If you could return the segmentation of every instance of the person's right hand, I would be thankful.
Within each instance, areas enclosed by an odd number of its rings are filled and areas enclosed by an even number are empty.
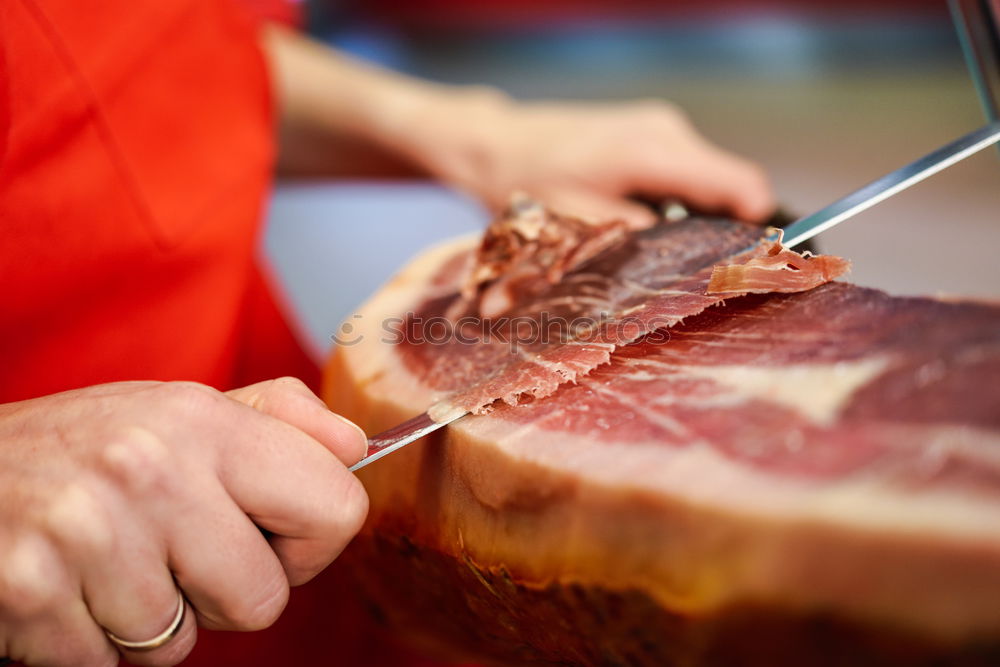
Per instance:
[[[199,384],[138,382],[110,384],[0,406],[0,654],[30,665],[115,665],[120,656],[103,631],[137,642],[156,636],[168,626],[177,608],[177,586],[190,605],[181,632],[165,646],[148,652],[122,651],[128,661],[142,665],[173,665],[183,659],[195,644],[195,623],[211,629],[254,630],[269,626],[283,610],[291,586],[304,583],[331,562],[360,528],[367,513],[367,495],[348,467],[365,453],[365,436],[356,426],[334,414],[299,381],[285,377],[223,394]]]

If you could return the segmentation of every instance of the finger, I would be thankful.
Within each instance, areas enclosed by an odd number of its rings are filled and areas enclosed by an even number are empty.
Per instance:
[[[306,583],[333,562],[361,529],[368,512],[368,498],[362,485],[356,476],[346,469],[341,469],[341,477],[334,486],[319,522],[297,535],[276,535],[271,538],[271,545],[284,567],[290,585],[297,586]]]
[[[177,589],[167,568],[165,551],[147,530],[131,520],[121,494],[101,493],[79,484],[65,487],[51,498],[44,514],[44,529],[63,555],[71,559],[80,575],[82,592],[91,616],[98,625],[124,639],[140,641],[157,636],[169,625],[177,610]],[[134,664],[149,665],[176,664],[189,653],[195,642],[195,625],[191,621],[163,647],[146,652],[123,651]]]
[[[103,568],[88,564],[84,577],[84,593],[91,615],[101,627],[123,639],[131,641],[145,641],[158,636],[170,626],[177,612],[178,586],[165,563],[165,554],[147,548],[137,549],[124,549],[106,558]],[[115,645],[124,658],[134,665],[174,665],[183,660],[194,647],[197,637],[195,612],[189,607],[178,630],[166,644],[151,650],[137,651]]]
[[[105,635],[90,616],[83,601],[77,598],[65,602],[44,615],[12,626],[8,657],[22,664],[34,667],[76,667],[80,665],[91,667],[113,667],[118,664],[119,655]]]
[[[314,438],[332,452],[346,465],[353,465],[365,455],[367,448],[367,437],[359,427],[345,418],[330,411],[320,398],[311,392],[306,385],[296,378],[284,377],[259,383],[227,392],[229,396],[255,409],[292,425]]]
[[[171,579],[171,572],[205,627],[216,629],[253,630],[269,626],[281,612],[287,599],[287,582],[280,562],[259,530],[224,489],[216,469],[197,456],[175,457],[160,437],[144,429],[131,429],[120,434],[105,448],[104,471],[110,486],[118,491],[124,503],[143,507],[144,524],[123,528],[113,556],[104,556],[105,564],[87,564],[88,589],[96,611],[110,631],[127,639],[155,636],[163,630],[163,615],[176,609],[176,595]],[[215,449],[216,466],[224,466],[227,443],[240,428],[253,433],[256,422],[274,421],[217,393],[190,389],[185,395],[191,419],[169,436],[171,444],[197,438],[201,450]],[[321,446],[289,426],[285,426],[327,459],[334,460]],[[131,596],[137,596],[144,611],[133,621],[125,616],[135,609]],[[262,486],[273,461],[264,463],[258,483]],[[120,520],[125,511],[114,514]],[[76,553],[87,551],[77,546]]]
[[[238,465],[227,468],[222,476],[225,485],[236,502],[253,518],[254,522],[273,533],[269,543],[280,561],[291,585],[299,585],[309,580],[333,561],[360,529],[367,514],[369,500],[358,478],[317,445],[288,448],[282,461],[269,467],[276,473],[263,486],[248,466]],[[260,449],[268,449],[261,443],[256,443]],[[318,450],[323,457],[314,456]]]
[[[265,537],[224,491],[220,488],[216,497],[204,497],[212,511],[194,513],[177,521],[169,528],[167,538],[170,545],[169,563],[178,583],[193,606],[200,625],[208,629],[250,631],[265,629],[277,620],[287,604],[289,584],[282,564]]]
[[[174,636],[163,646],[147,650],[134,650],[117,646],[119,653],[128,663],[133,665],[155,667],[176,665],[180,663],[189,655],[197,640],[197,620],[196,613],[190,603],[184,601],[185,608],[181,625]],[[176,612],[175,608],[171,613],[170,618],[165,621],[160,631],[153,635],[142,635],[148,639],[158,635],[165,630],[174,619]],[[136,641],[145,641],[145,639],[136,639],[126,636],[121,638]],[[176,606],[176,594],[173,606]]]
[[[46,537],[36,533],[13,540],[0,542],[0,598],[4,603],[0,610],[0,620],[5,627],[7,657],[28,665],[56,666],[89,665],[113,665],[117,663],[117,653],[89,613],[80,595],[76,575],[67,570],[54,544]]]
[[[776,201],[770,180],[765,170],[757,164],[710,144],[703,148],[702,158],[706,162],[705,170],[716,169],[722,176],[719,181],[729,187],[720,195],[726,209],[738,218],[752,222],[763,222],[773,214],[776,207]]]
[[[163,560],[123,562],[124,559],[109,558],[109,570],[93,568],[85,575],[84,594],[92,616],[101,627],[128,641],[144,641],[160,635],[170,624],[177,611],[177,587]],[[194,645],[195,639],[194,624],[190,624],[161,648],[142,653],[138,658],[127,656],[129,660],[138,664],[160,664],[183,659]]]
[[[754,164],[700,140],[692,140],[683,145],[660,149],[652,146],[646,154],[646,159],[634,162],[631,182],[627,185],[651,196],[676,196],[699,210],[710,212],[726,212],[746,221],[758,222],[768,219],[775,207],[774,195],[765,172]]]
[[[220,414],[199,423],[200,436],[221,444],[216,473],[229,496],[259,526],[273,533],[271,547],[277,555],[292,586],[304,583],[332,561],[360,529],[368,510],[368,499],[358,479],[334,456],[315,440],[294,426],[234,401],[230,401],[232,410],[224,417]],[[240,435],[238,440],[232,437],[237,431]]]
[[[585,219],[606,220],[624,220],[631,229],[638,230],[650,227],[657,222],[657,215],[649,208],[640,204],[597,192],[580,188],[564,187],[537,193],[538,198],[550,208],[563,214]]]

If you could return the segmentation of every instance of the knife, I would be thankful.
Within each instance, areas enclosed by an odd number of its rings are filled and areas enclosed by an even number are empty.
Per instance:
[[[995,121],[967,134],[853,192],[812,214],[799,219],[783,229],[783,246],[793,247],[842,222],[958,162],[1000,141],[1000,121]],[[463,417],[468,413],[454,412],[435,422],[426,412],[369,438],[366,456],[349,468],[355,471],[402,447]],[[767,236],[757,243],[772,242],[778,239],[777,234]]]

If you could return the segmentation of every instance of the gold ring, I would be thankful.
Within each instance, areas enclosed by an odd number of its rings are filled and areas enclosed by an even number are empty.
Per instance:
[[[168,627],[162,632],[151,639],[143,641],[130,641],[122,638],[105,629],[106,636],[117,646],[134,651],[149,651],[163,646],[176,636],[183,624],[186,607],[186,602],[182,592],[177,588],[178,607],[173,619]]]

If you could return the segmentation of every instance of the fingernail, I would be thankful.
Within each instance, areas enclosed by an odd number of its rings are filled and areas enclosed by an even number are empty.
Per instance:
[[[330,413],[331,415],[346,425],[350,426],[359,435],[363,442],[367,443],[368,438],[366,434],[361,427],[356,424],[343,416],[336,413]]]

